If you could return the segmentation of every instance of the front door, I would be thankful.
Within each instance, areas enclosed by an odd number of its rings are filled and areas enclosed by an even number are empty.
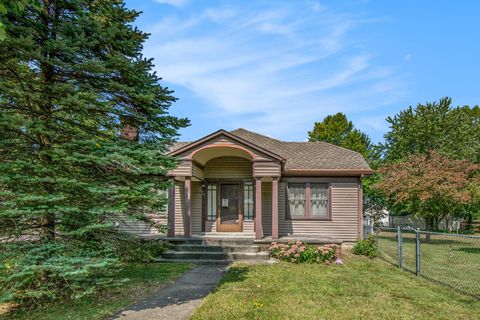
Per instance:
[[[241,232],[242,228],[243,216],[241,208],[241,203],[240,184],[230,183],[221,184],[220,187],[219,216],[217,222],[217,231],[222,232]]]

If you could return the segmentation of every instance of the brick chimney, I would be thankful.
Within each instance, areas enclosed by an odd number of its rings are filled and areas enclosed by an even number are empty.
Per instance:
[[[120,134],[121,138],[132,141],[138,142],[139,138],[139,130],[137,125],[135,125],[130,117],[122,117],[122,126]]]

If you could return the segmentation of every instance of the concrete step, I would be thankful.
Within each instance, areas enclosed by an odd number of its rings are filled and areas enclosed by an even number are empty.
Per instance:
[[[182,251],[178,251],[170,250],[163,253],[161,257],[168,259],[195,259],[218,260],[222,260],[227,258],[226,254],[223,252],[200,252]]]
[[[261,247],[256,245],[224,245],[226,246],[222,246],[223,251],[227,253],[239,252],[239,253],[243,252],[252,253],[256,253],[261,251]]]
[[[205,244],[209,245],[224,246],[242,246],[253,245],[253,239],[235,238],[229,238],[231,239],[226,238],[220,239],[222,238],[204,238],[203,240]]]
[[[161,263],[166,263],[164,262],[171,263],[187,263],[201,265],[216,265],[223,266],[228,265],[233,262],[230,260],[223,260],[203,259],[174,259],[158,258],[154,261]]]
[[[203,240],[198,238],[167,238],[166,240],[171,243],[175,245],[187,244],[194,245],[201,245],[203,244]]]
[[[228,253],[228,257],[232,260],[237,261],[261,261],[270,260],[270,253],[268,252],[258,252],[254,253],[246,252],[231,252],[233,253]]]
[[[223,247],[219,246],[210,245],[196,244],[177,244],[174,249],[175,251],[192,252],[223,252]]]

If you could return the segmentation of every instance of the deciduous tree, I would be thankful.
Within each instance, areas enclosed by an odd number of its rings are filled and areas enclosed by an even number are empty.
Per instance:
[[[475,201],[474,194],[479,182],[478,176],[480,165],[464,160],[451,159],[434,151],[430,151],[426,154],[412,155],[401,161],[389,164],[383,167],[379,171],[381,178],[373,187],[381,191],[392,204],[408,211],[425,220],[427,229],[435,231],[438,227],[438,222],[449,214],[457,214],[465,211],[466,207]]]
[[[386,162],[403,159],[413,154],[425,154],[433,150],[454,158],[469,160],[480,164],[480,110],[479,106],[471,107],[467,106],[453,107],[451,98],[446,97],[436,102],[428,102],[424,104],[419,104],[414,108],[410,107],[393,116],[386,119],[389,124],[390,129],[385,136],[385,142],[382,147]]]
[[[352,122],[348,120],[346,116],[342,113],[336,113],[338,114],[326,116],[322,122],[316,122],[312,131],[308,132],[309,137],[309,141],[323,141],[337,145],[361,153],[367,160],[370,156],[372,146],[370,138],[366,134],[355,128]]]

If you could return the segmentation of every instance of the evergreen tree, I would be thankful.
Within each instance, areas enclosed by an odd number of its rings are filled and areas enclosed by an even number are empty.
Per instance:
[[[23,11],[11,10],[2,19],[6,36],[0,48],[0,238],[7,241],[9,256],[4,259],[16,259],[15,268],[3,266],[7,275],[2,281],[8,285],[16,281],[30,288],[30,292],[20,285],[11,287],[9,298],[29,298],[38,288],[15,277],[19,272],[32,277],[38,276],[47,284],[55,278],[52,266],[69,270],[91,270],[108,264],[116,256],[95,245],[109,239],[107,235],[112,229],[112,217],[119,215],[145,219],[144,212],[163,208],[166,200],[158,195],[158,190],[168,188],[165,173],[175,166],[175,160],[165,155],[167,146],[176,137],[178,129],[188,125],[188,120],[168,115],[168,109],[175,100],[171,91],[159,84],[160,79],[153,71],[153,61],[141,55],[143,42],[149,36],[131,25],[140,13],[127,9],[122,0],[42,0],[26,6]],[[127,127],[134,128],[134,140],[123,139],[120,132]],[[4,1],[4,7],[13,9],[18,1]],[[36,297],[53,293],[47,290]],[[90,257],[84,255],[87,247]]]

